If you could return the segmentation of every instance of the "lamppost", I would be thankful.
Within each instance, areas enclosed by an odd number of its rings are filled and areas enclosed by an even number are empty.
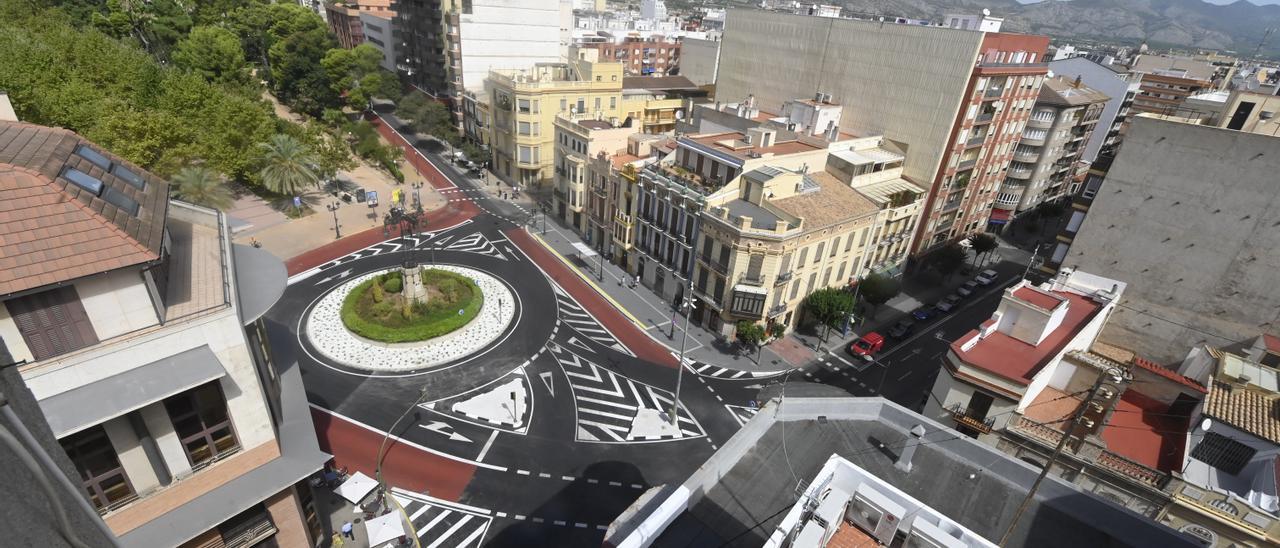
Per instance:
[[[420,182],[415,182],[410,184],[412,189],[413,189],[414,203],[415,206],[420,208],[421,204],[419,190],[425,185]]]
[[[417,398],[412,404],[408,406],[388,431],[384,433],[378,450],[375,471],[375,478],[378,485],[379,499],[383,498],[386,492],[387,488],[386,484],[383,479],[383,462],[385,457],[386,447],[392,432],[394,432],[398,426],[409,414],[414,409],[427,399],[428,393],[427,387],[423,386]]]
[[[399,236],[415,235],[418,231],[419,222],[425,229],[426,221],[421,215],[422,211],[420,204],[416,212],[411,213],[399,206],[392,206],[383,219],[384,231],[384,237],[390,237],[393,228],[399,231]],[[411,268],[416,265],[410,252],[413,247],[409,245],[404,245],[405,257],[403,264],[404,268]],[[434,247],[433,249],[433,263],[434,261]]]
[[[326,209],[330,211],[333,215],[335,236],[335,239],[339,239],[341,238],[339,221],[337,217],[336,212],[340,207],[342,203],[334,201],[332,204],[326,205]]]
[[[671,413],[671,426],[678,426],[678,417],[680,394],[684,368],[684,356],[688,335],[689,319],[696,300],[692,293],[693,287],[691,280],[685,293],[689,296],[683,304],[686,306],[682,340],[678,358],[678,365],[677,382],[674,394]]]

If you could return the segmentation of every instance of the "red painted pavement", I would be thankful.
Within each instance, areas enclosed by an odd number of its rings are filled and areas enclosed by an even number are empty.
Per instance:
[[[383,233],[382,228],[372,228],[307,251],[285,261],[288,273],[291,276],[388,239]],[[451,227],[474,216],[473,212],[465,211],[465,208],[454,208],[451,203],[449,207],[433,210],[425,214],[428,220],[428,230],[434,230]]]
[[[643,359],[671,368],[676,368],[677,360],[668,349],[650,338],[597,291],[586,283],[540,243],[522,229],[512,229],[505,232],[509,239],[518,246],[558,284],[570,294],[625,345]]]
[[[383,462],[383,476],[388,485],[455,502],[459,501],[463,491],[474,475],[477,466],[450,459],[390,440]],[[322,450],[334,456],[335,464],[340,467],[346,466],[350,472],[359,471],[375,478],[377,455],[383,439],[382,433],[373,431],[313,407],[312,416]]]

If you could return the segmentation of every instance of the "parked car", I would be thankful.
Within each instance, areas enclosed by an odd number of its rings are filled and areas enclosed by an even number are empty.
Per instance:
[[[936,308],[932,305],[925,305],[918,308],[911,313],[911,316],[918,321],[925,321],[935,316],[937,312]]]
[[[869,332],[850,344],[848,350],[850,354],[869,359],[882,348],[885,342],[883,336],[875,332]]]
[[[975,281],[982,286],[987,286],[997,282],[998,274],[995,270],[987,269],[977,275],[974,280]]]
[[[910,319],[903,319],[894,324],[887,332],[887,336],[891,339],[896,340],[900,340],[905,338],[913,332],[916,324]]]
[[[979,286],[978,282],[974,280],[970,280],[957,289],[956,293],[963,297],[968,297],[976,293]]]
[[[949,313],[955,310],[963,299],[960,295],[952,294],[940,301],[936,307],[939,312],[944,313]]]

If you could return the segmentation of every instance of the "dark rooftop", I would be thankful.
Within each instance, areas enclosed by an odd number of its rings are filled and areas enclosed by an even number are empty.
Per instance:
[[[659,77],[650,76],[646,77],[623,77],[623,90],[640,89],[658,91],[685,90],[692,91],[701,89],[685,76],[661,76]]]
[[[652,547],[762,546],[798,499],[798,495],[833,454],[840,456],[992,542],[1000,539],[1039,470],[897,405],[878,398],[819,398],[787,397],[782,405],[773,399],[682,486],[692,493],[688,508],[660,533]],[[1188,539],[1152,520],[1049,476],[1013,532],[1009,546],[1078,548],[1084,546],[1193,546]],[[615,546],[676,489],[669,489],[614,526],[608,542]],[[926,432],[914,455],[910,472],[904,472],[893,465],[908,436],[907,430],[921,424]]]

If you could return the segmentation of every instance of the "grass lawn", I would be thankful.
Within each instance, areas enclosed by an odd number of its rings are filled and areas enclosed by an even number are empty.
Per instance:
[[[483,302],[483,294],[471,279],[455,273],[438,269],[425,269],[420,273],[428,294],[427,302],[408,304],[402,294],[401,272],[397,271],[388,272],[361,283],[350,292],[344,301],[341,313],[344,325],[359,336],[376,341],[391,343],[421,341],[447,334],[466,325],[479,313]]]

